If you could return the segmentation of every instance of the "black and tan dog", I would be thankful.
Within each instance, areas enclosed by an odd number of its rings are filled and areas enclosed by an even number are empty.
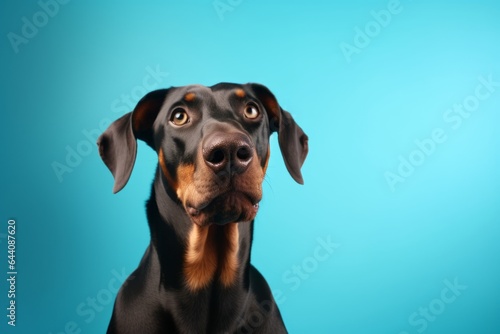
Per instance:
[[[253,224],[262,195],[262,184],[270,155],[269,136],[277,130],[279,145],[288,171],[298,183],[303,183],[300,170],[308,151],[308,138],[289,114],[281,108],[273,94],[264,86],[257,84],[240,84],[221,83],[210,87],[195,85],[153,91],[141,99],[133,111],[116,120],[101,136],[98,141],[100,155],[115,178],[114,192],[120,191],[128,181],[135,162],[138,139],[143,140],[157,152],[159,162],[150,197],[146,207],[151,236],[151,241],[139,266],[122,287],[117,297],[107,333],[273,333],[286,333],[285,327],[268,285],[262,275],[250,264]]]

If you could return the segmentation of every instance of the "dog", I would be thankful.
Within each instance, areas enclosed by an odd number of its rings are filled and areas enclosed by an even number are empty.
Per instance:
[[[120,191],[129,180],[137,154],[137,139],[142,140],[158,154],[158,163],[150,197],[146,204],[147,217],[151,235],[151,241],[138,267],[120,289],[117,295],[107,333],[113,334],[186,333],[288,333],[266,280],[250,262],[254,220],[262,197],[262,185],[270,157],[269,135],[277,131],[279,145],[287,170],[296,182],[303,184],[301,169],[308,152],[308,137],[296,123],[290,113],[282,109],[271,91],[263,85],[254,83],[242,84],[220,83],[210,87],[195,85],[156,90],[145,95],[133,110],[115,121],[98,139],[99,154],[114,177],[113,193]]]

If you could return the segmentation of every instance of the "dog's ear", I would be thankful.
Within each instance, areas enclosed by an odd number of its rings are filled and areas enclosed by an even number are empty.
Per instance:
[[[259,84],[251,83],[250,86],[253,91],[266,109],[269,120],[269,124],[272,132],[278,131],[278,143],[287,169],[294,180],[300,184],[304,183],[300,170],[306,158],[308,151],[308,137],[294,120],[290,113],[282,109],[278,103],[276,98],[267,87]]]
[[[134,165],[137,151],[137,145],[135,137],[132,130],[131,121],[131,117],[132,113],[130,112],[121,117],[110,125],[106,131],[98,138],[97,144],[99,148],[99,153],[102,159],[112,174],[115,181],[113,189],[113,193],[120,191],[127,183]]]
[[[115,181],[113,189],[113,193],[117,193],[125,186],[129,179],[136,159],[137,147],[136,139],[141,139],[154,149],[153,124],[165,100],[169,89],[161,89],[149,93],[142,98],[133,111],[126,114],[111,124],[108,128],[98,139],[97,144],[99,148],[99,153],[102,159],[112,174]]]

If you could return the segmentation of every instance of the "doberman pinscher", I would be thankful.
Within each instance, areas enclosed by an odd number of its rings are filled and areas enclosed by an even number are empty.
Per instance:
[[[99,153],[115,180],[113,192],[119,192],[126,184],[132,171],[136,156],[138,138],[155,150],[158,156],[158,166],[152,186],[151,196],[146,205],[151,241],[138,267],[119,290],[107,333],[270,333],[274,334],[287,332],[269,286],[261,274],[250,264],[253,224],[262,195],[262,185],[270,155],[269,136],[278,131],[278,143],[288,171],[299,184],[303,183],[300,169],[308,153],[308,138],[289,113],[281,108],[273,94],[264,85],[221,83],[210,87],[195,85],[156,90],[145,95],[138,103],[134,110],[115,121],[98,139]]]

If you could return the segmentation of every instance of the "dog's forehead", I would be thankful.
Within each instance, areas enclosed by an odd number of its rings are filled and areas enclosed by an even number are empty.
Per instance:
[[[210,88],[202,85],[190,85],[186,86],[178,87],[173,87],[167,97],[166,102],[171,104],[182,101],[187,102],[192,102],[201,98],[209,98],[211,94]]]
[[[177,87],[174,90],[167,98],[165,102],[166,105],[172,105],[178,103],[183,103],[203,105],[209,106],[211,108],[227,108],[230,104],[231,101],[243,100],[250,95],[245,86],[240,84],[226,83],[220,83],[213,86],[193,85]]]

